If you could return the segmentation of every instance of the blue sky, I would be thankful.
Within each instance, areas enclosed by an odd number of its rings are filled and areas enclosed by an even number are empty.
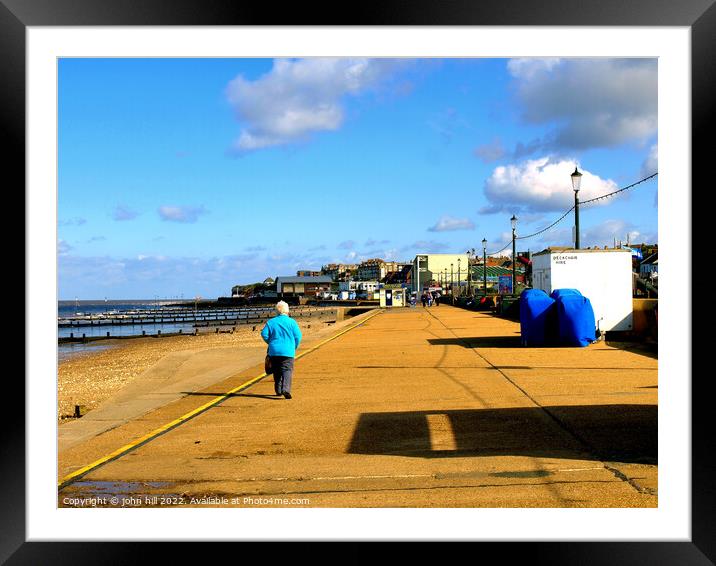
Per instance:
[[[657,65],[655,59],[288,59],[94,59],[59,60],[59,101],[58,266],[60,299],[187,297],[228,295],[232,286],[336,262],[356,262],[369,257],[410,261],[416,253],[482,251],[482,238],[488,239],[488,253],[500,250],[511,242],[510,216],[518,215],[517,236],[528,236],[551,224],[574,204],[570,177],[576,163],[584,174],[580,200],[612,192],[657,171]],[[614,240],[657,243],[657,177],[616,197],[580,208],[581,246],[612,245]],[[518,252],[571,244],[573,216],[540,236],[518,240]]]

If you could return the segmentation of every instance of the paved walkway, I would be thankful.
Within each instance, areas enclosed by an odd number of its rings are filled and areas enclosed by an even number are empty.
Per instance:
[[[271,379],[262,380],[174,429],[101,466],[61,490],[59,498],[112,494],[145,498],[147,505],[159,504],[153,497],[167,494],[189,504],[192,497],[226,497],[230,504],[244,505],[244,497],[281,498],[313,507],[657,507],[657,358],[602,342],[585,348],[521,348],[519,342],[519,324],[487,314],[442,305],[434,308],[396,309],[367,316],[367,321],[297,360],[292,401],[274,397]],[[255,366],[61,451],[57,470],[61,478],[261,374],[261,366]]]

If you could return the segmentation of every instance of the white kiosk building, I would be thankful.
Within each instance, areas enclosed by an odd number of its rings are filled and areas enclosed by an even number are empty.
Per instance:
[[[554,289],[570,288],[577,289],[581,294],[589,299],[594,311],[597,329],[601,331],[628,331],[633,329],[632,258],[630,250],[616,249],[591,249],[549,248],[532,256],[532,265],[533,287],[544,291],[549,295]]]

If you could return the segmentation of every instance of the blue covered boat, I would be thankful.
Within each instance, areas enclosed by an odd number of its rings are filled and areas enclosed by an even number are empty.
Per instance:
[[[556,308],[559,343],[565,346],[576,346],[583,347],[592,343],[596,336],[596,328],[594,312],[590,300],[575,289],[556,289],[551,293],[550,297],[555,300]]]
[[[525,346],[542,346],[554,343],[557,337],[557,328],[556,305],[555,300],[539,289],[527,289],[520,294],[520,309],[521,343]]]

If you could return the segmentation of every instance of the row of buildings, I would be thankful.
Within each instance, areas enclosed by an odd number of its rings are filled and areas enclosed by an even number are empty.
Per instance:
[[[385,261],[379,258],[370,259],[357,264],[326,264],[320,271],[298,270],[295,276],[278,276],[275,280],[267,277],[261,289],[254,289],[256,295],[265,298],[373,299],[377,300],[381,288],[404,289],[414,293],[419,293],[426,289],[439,290],[443,293],[468,294],[482,290],[486,283],[488,289],[497,289],[499,284],[512,276],[512,261],[510,257],[488,258],[485,266],[482,259],[469,253],[459,254],[419,254],[410,262]],[[524,284],[529,274],[529,254],[518,255],[515,272],[517,284]],[[242,296],[243,288],[238,285],[232,288],[232,297]]]
[[[409,262],[386,261],[379,258],[369,259],[357,264],[329,264],[322,266],[321,270],[298,270],[295,276],[279,276],[274,279],[269,277],[262,284],[245,287],[237,285],[232,288],[232,297],[257,298],[330,299],[378,299],[381,289],[404,289],[404,297],[413,292],[419,294],[428,289],[440,291],[444,294],[465,295],[488,293],[507,293],[518,292],[523,286],[533,286],[532,269],[532,256],[530,252],[518,253],[513,267],[512,257],[487,257],[485,261],[474,253],[467,252],[462,254],[418,254]],[[628,247],[620,245],[611,249],[632,250],[632,269],[635,278],[647,280],[656,285],[658,270],[658,245],[632,244]]]

